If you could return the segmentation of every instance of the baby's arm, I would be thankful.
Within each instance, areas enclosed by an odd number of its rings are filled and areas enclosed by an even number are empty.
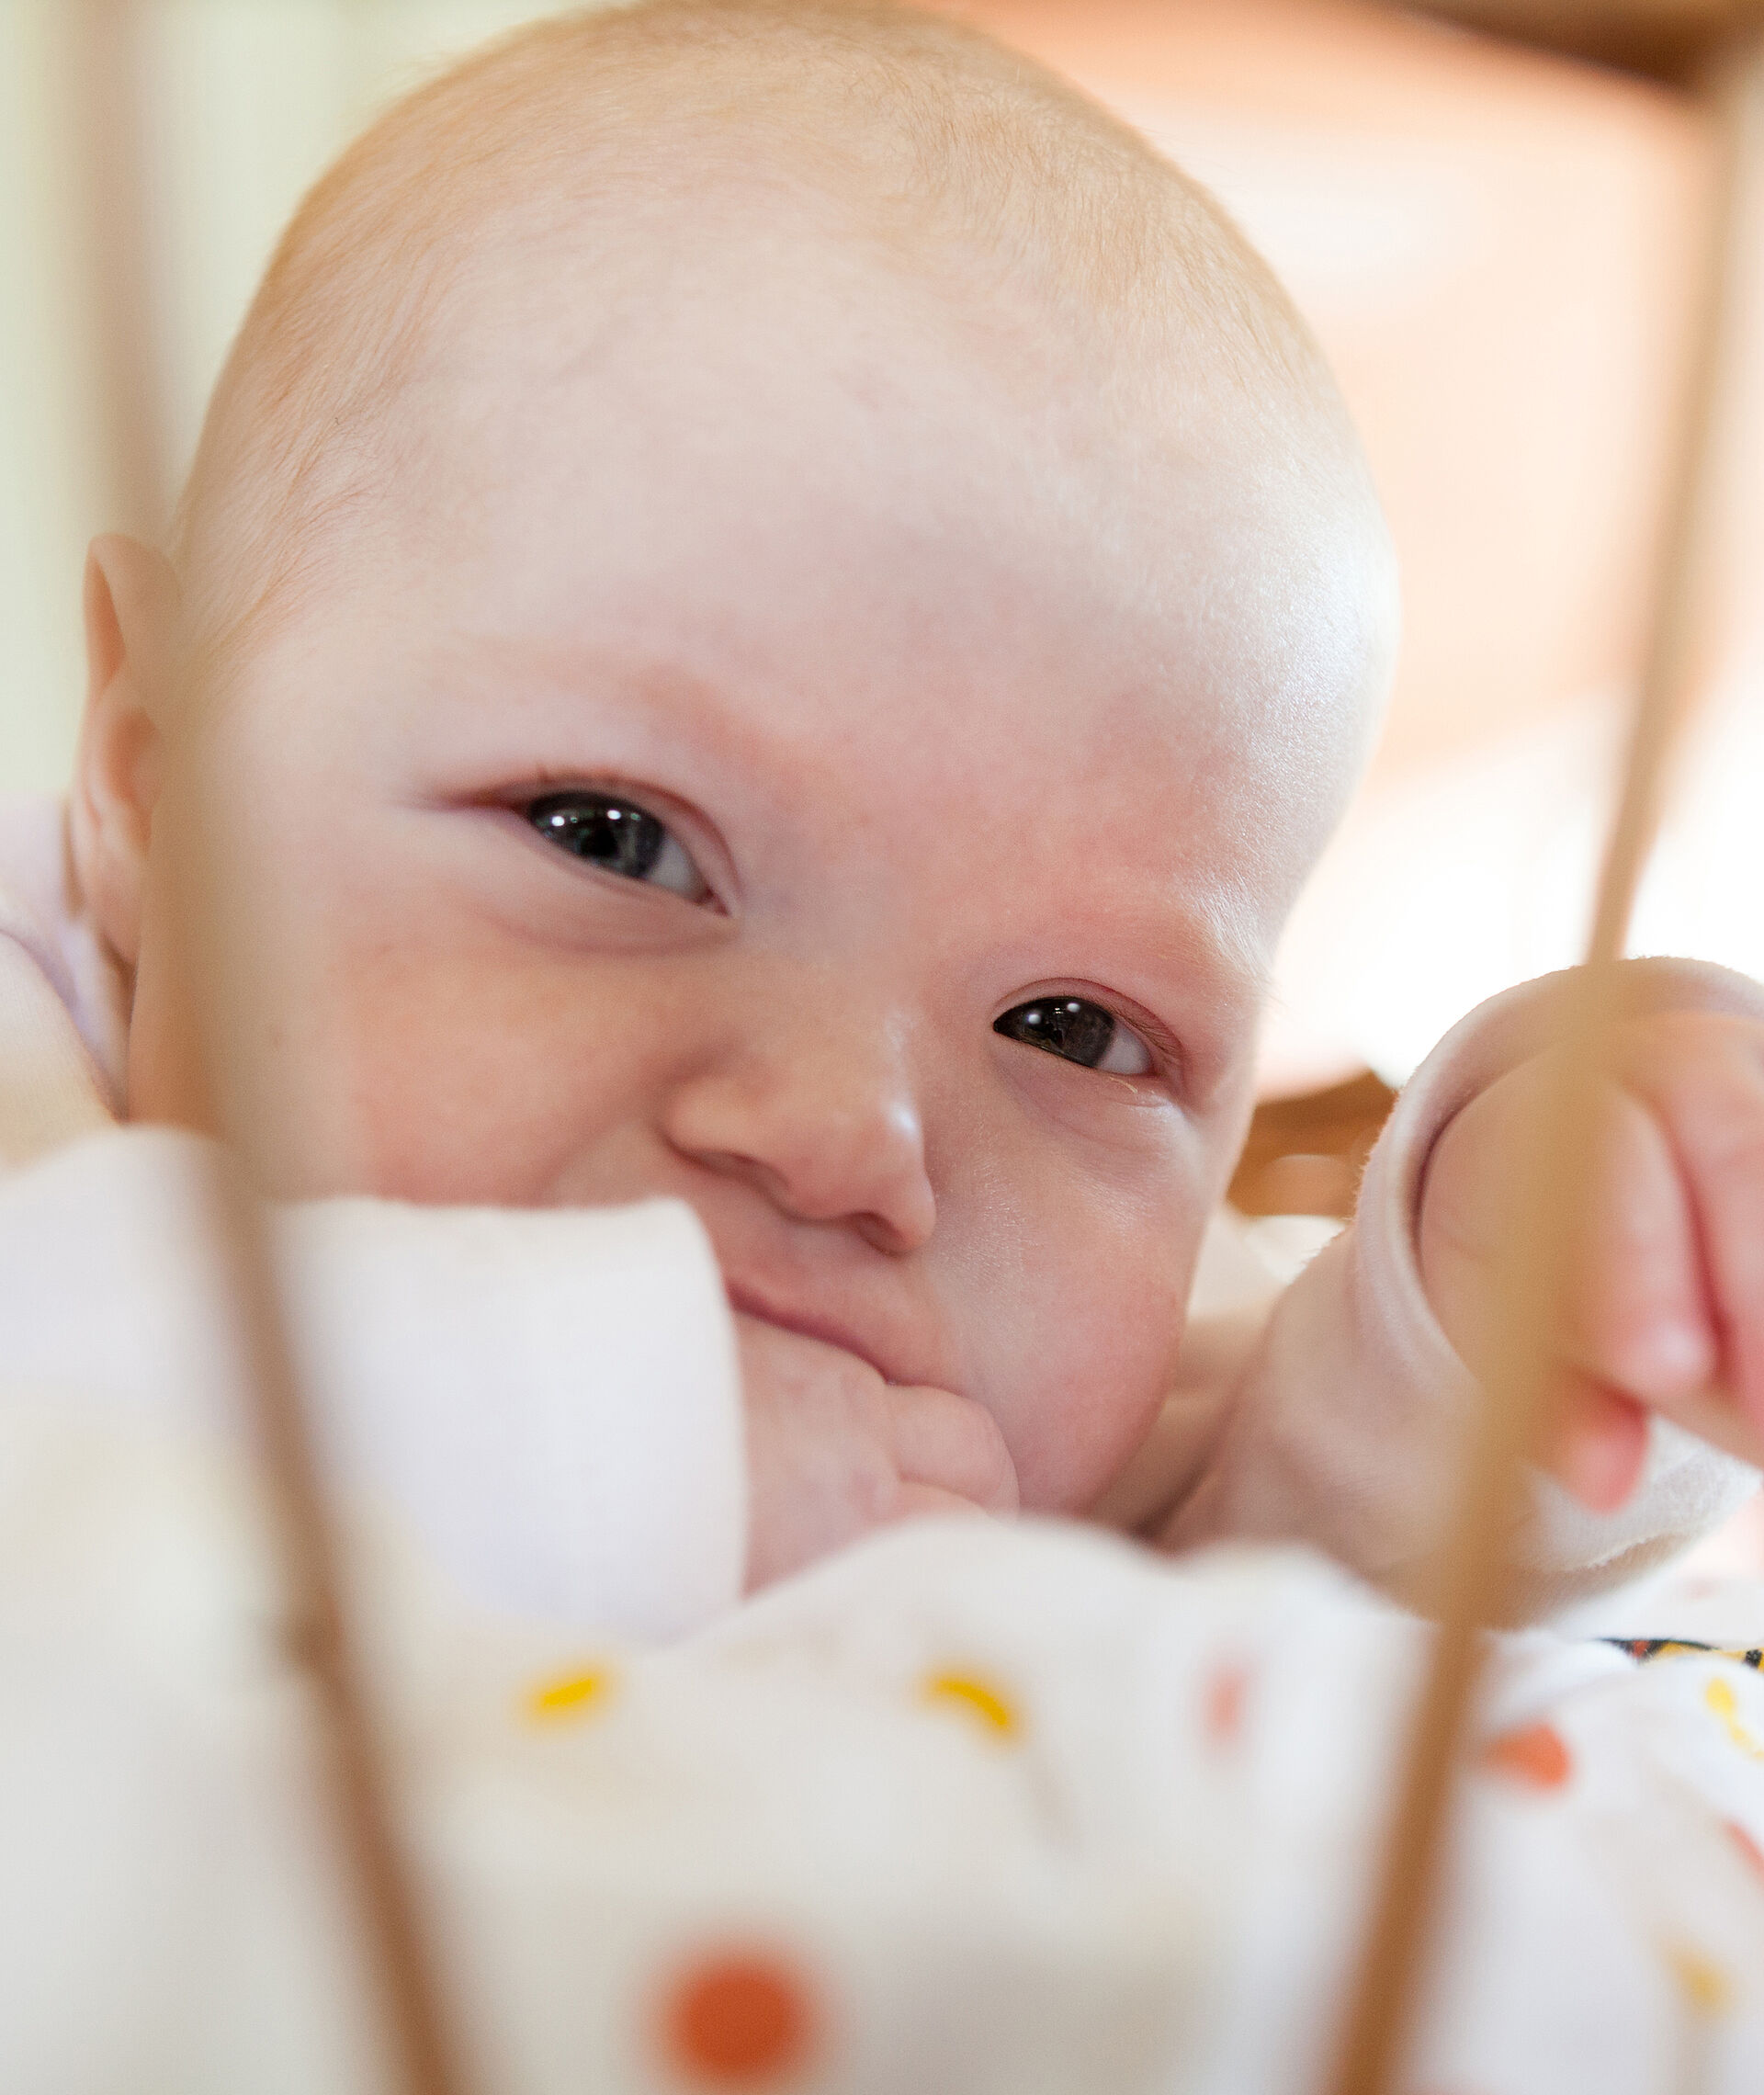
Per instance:
[[[1547,980],[1494,998],[1450,1034],[1405,1091],[1368,1166],[1354,1222],[1283,1296],[1243,1362],[1216,1385],[1219,1430],[1160,1534],[1171,1545],[1231,1534],[1309,1540],[1398,1593],[1408,1593],[1446,1516],[1455,1455],[1478,1391],[1446,1334],[1423,1279],[1420,1250],[1429,1165],[1442,1137],[1469,1107],[1548,1046],[1556,989]],[[1639,1488],[1620,1506],[1597,1513],[1546,1476],[1532,1477],[1529,1514],[1512,1546],[1520,1576],[1517,1609],[1535,1615],[1641,1573],[1707,1531],[1757,1486],[1756,1473],[1657,1418],[1649,1425]],[[1764,991],[1725,971],[1686,963],[1646,963],[1633,970],[1637,991],[1657,1014],[1694,1013],[1751,1020],[1764,1016]]]

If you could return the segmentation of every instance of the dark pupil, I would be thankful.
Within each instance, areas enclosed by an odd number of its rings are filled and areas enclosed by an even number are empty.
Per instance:
[[[1114,1034],[1115,1021],[1106,1010],[1082,1000],[1064,999],[1026,1003],[1003,1014],[995,1023],[994,1030],[1010,1037],[1040,1048],[1087,1067],[1096,1067],[1107,1054]]]
[[[642,810],[602,794],[569,793],[544,797],[528,804],[526,817],[540,832],[580,858],[606,870],[640,880],[654,866],[666,843],[667,831],[661,822]]]

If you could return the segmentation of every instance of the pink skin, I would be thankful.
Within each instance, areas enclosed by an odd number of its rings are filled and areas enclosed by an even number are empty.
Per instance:
[[[1647,1408],[1661,1411],[1754,1464],[1764,1461],[1764,1025],[1705,1013],[1630,1019],[1617,1030],[1611,1070],[1598,1090],[1600,1166],[1556,1360],[1563,1414],[1549,1462],[1565,1484],[1595,1511],[1618,1507],[1634,1489],[1645,1454]],[[1449,1338],[1474,1367],[1490,1324],[1514,1158],[1531,1138],[1552,1073],[1536,1059],[1498,1080],[1453,1118],[1430,1159],[1421,1215],[1420,1249],[1425,1285]]]
[[[1176,413],[1125,424],[1047,350],[1012,349],[1007,384],[930,294],[899,282],[865,310],[754,268],[717,282],[715,360],[694,297],[585,359],[484,323],[412,397],[432,436],[416,499],[380,504],[313,586],[187,712],[174,703],[181,616],[171,581],[112,541],[95,570],[94,703],[76,829],[88,886],[136,978],[128,1104],[139,1119],[195,1119],[168,944],[164,840],[210,766],[258,928],[250,949],[258,1071],[288,1123],[270,1174],[280,1191],[541,1206],[681,1196],[705,1222],[742,1321],[755,1468],[756,1579],[892,1513],[951,1500],[1081,1510],[1123,1467],[1166,1389],[1202,1225],[1221,1195],[1248,1116],[1259,980],[1291,899],[1350,782],[1387,652],[1388,591],[1375,525],[1283,481],[1253,419],[1194,382]],[[584,866],[533,831],[520,803],[564,786],[615,787],[666,823],[707,883],[700,900]],[[1089,1070],[993,1032],[1001,1013],[1054,991],[1098,1002],[1146,1045],[1142,1073]],[[797,1433],[866,1441],[862,1460],[792,1450]]]

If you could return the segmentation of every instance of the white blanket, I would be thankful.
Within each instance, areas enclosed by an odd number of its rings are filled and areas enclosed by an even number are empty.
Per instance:
[[[458,2026],[483,2095],[750,2089],[834,2095],[1295,2094],[1321,2086],[1426,1631],[1303,1554],[1222,1550],[1174,1565],[1090,1530],[971,1521],[888,1532],[665,1651],[588,1647],[469,1610],[404,1539],[369,1524],[354,1544],[370,1661]],[[282,1653],[261,1507],[248,1472],[218,1443],[20,1399],[0,1405],[0,2076],[8,2095],[358,2095],[390,2088],[315,1794],[309,1708]],[[1764,2082],[1764,1679],[1730,1659],[1687,1656],[1640,1667],[1612,1648],[1533,1634],[1499,1642],[1454,1846],[1447,1923],[1408,2085],[1481,2095],[1752,2095]]]

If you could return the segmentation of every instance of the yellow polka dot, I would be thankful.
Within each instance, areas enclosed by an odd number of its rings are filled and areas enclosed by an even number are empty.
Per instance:
[[[530,1722],[546,1725],[574,1720],[605,1700],[616,1679],[611,1668],[597,1667],[568,1672],[537,1683],[523,1697],[523,1712]]]
[[[1668,1961],[1690,2007],[1700,2013],[1714,2015],[1724,2012],[1729,2007],[1733,1992],[1725,1972],[1698,1953],[1680,1948],[1668,1952]]]
[[[1012,1704],[988,1682],[966,1674],[951,1672],[928,1676],[922,1689],[922,1699],[931,1705],[950,1704],[968,1713],[1004,1738],[1018,1730],[1020,1719]]]
[[[1739,1719],[1737,1700],[1731,1682],[1717,1676],[1707,1682],[1704,1691],[1705,1704],[1721,1723],[1734,1744],[1754,1759],[1764,1760],[1764,1750]]]

